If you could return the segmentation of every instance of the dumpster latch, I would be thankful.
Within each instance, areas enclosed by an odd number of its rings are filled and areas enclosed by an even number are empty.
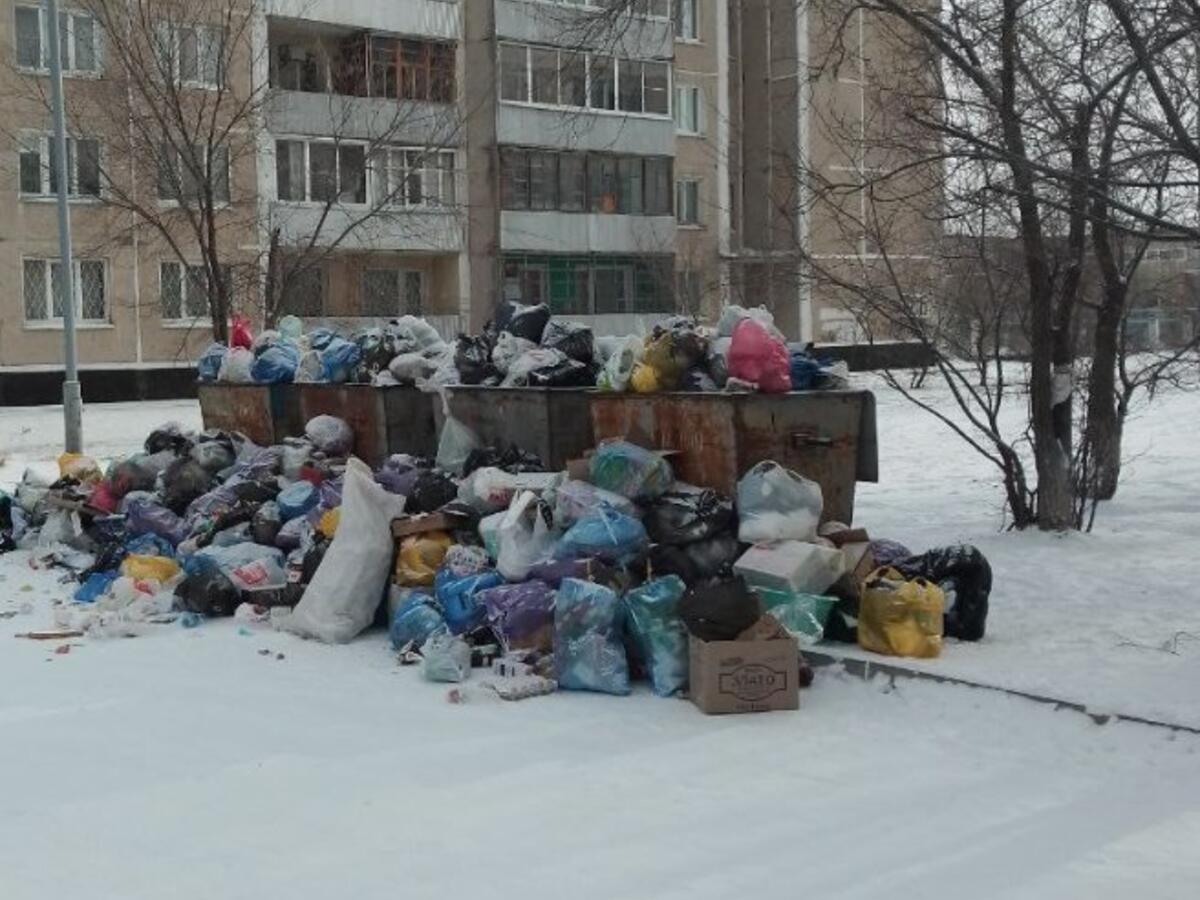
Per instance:
[[[807,430],[794,431],[791,435],[791,443],[793,447],[833,447],[833,438],[821,436],[815,429],[809,429]]]

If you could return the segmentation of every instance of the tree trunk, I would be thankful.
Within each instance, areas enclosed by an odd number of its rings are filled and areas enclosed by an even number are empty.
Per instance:
[[[1114,297],[1110,291],[1098,312],[1095,328],[1092,367],[1089,375],[1087,413],[1084,435],[1089,444],[1090,475],[1082,486],[1096,500],[1109,500],[1115,495],[1120,475],[1123,419],[1116,387],[1116,370],[1120,336],[1120,320],[1123,304],[1121,298]]]

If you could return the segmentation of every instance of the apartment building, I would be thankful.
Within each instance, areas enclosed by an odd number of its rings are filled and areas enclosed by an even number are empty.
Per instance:
[[[169,67],[186,89],[210,97],[217,83],[245,96],[253,112],[229,130],[250,152],[208,152],[204,166],[223,165],[224,253],[238,273],[235,302],[253,315],[293,313],[312,320],[380,319],[410,312],[429,316],[444,332],[482,327],[498,298],[548,303],[556,313],[591,321],[601,330],[622,332],[672,310],[712,315],[726,302],[766,303],[791,337],[820,337],[840,315],[800,278],[796,243],[827,232],[798,196],[795,160],[812,146],[807,110],[818,102],[858,109],[856,89],[837,82],[820,98],[806,90],[807,26],[797,4],[775,0],[637,0],[632,11],[614,15],[602,0],[418,0],[383,4],[357,0],[164,0],[163,8],[187,15]],[[186,360],[208,339],[207,294],[213,278],[201,265],[182,265],[173,230],[150,226],[111,196],[148,188],[161,174],[117,162],[128,126],[102,96],[119,54],[105,52],[101,23],[64,1],[63,41],[73,144],[71,166],[81,360],[86,364]],[[0,271],[10,274],[0,298],[0,367],[60,361],[61,321],[53,290],[56,248],[44,76],[46,23],[40,5],[3,0],[6,118],[15,126],[0,130]],[[217,52],[231,37],[221,9],[246,17],[235,50]],[[857,252],[828,236],[829,252]],[[156,0],[134,0],[153,15]]]

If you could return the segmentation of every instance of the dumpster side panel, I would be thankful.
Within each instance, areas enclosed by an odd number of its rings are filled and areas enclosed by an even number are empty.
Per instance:
[[[269,406],[273,429],[273,442],[278,443],[288,437],[298,437],[303,435],[305,422],[300,407],[300,385],[288,383],[269,385]]]
[[[431,458],[436,454],[439,431],[435,423],[434,406],[440,406],[440,399],[436,396],[411,387],[389,387],[377,389],[383,398],[386,427],[386,450],[388,454],[404,453]]]
[[[551,471],[562,468],[568,460],[580,456],[593,445],[588,391],[547,388],[496,388],[469,386],[459,386],[446,389],[452,414],[475,432],[483,444],[501,446],[514,445],[539,456]],[[433,407],[439,436],[444,417],[440,400],[434,398]]]
[[[264,385],[238,384],[199,384],[198,392],[204,428],[240,432],[257,444],[266,445],[274,443],[274,430],[269,387]]]
[[[824,503],[823,520],[852,521],[859,450],[858,440],[864,395],[857,392],[810,392],[779,396],[749,395],[738,400],[738,414],[735,427],[739,446],[738,459],[742,472],[765,460],[773,460],[821,484]]]
[[[318,415],[327,414],[345,420],[354,433],[354,453],[373,467],[380,465],[387,455],[387,430],[383,396],[381,391],[369,385],[304,384],[299,386],[300,410],[305,423]]]

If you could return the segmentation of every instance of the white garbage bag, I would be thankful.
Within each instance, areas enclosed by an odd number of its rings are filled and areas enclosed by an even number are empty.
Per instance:
[[[823,498],[820,485],[772,461],[764,461],[755,466],[739,481],[737,489],[737,507],[739,519],[738,540],[744,543],[754,543],[785,540],[815,541],[823,507]]]

